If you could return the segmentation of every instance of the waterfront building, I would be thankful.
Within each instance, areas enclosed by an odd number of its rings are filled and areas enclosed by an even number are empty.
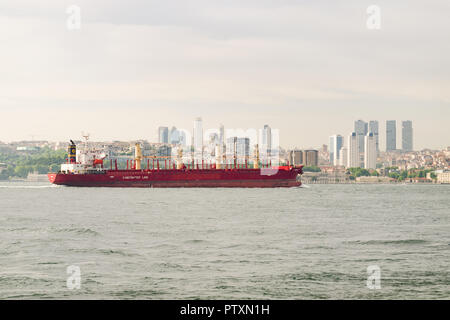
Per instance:
[[[362,176],[356,178],[356,182],[361,183],[394,183],[397,181],[393,178],[384,176]]]
[[[444,184],[450,184],[450,171],[442,171],[437,173],[437,183]]]

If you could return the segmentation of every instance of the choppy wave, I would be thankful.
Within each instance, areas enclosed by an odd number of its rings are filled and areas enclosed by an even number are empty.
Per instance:
[[[88,235],[97,236],[101,235],[97,232],[89,228],[62,228],[60,229],[56,229],[53,231],[57,232],[68,233],[72,233],[80,235]]]
[[[136,256],[136,254],[124,252],[124,251],[116,249],[101,249],[96,251],[102,254],[109,255],[116,255],[132,257],[130,256]]]
[[[80,298],[93,299],[141,299],[145,298],[168,299],[328,299],[412,299],[445,298],[449,296],[448,252],[450,240],[446,227],[449,221],[448,208],[449,188],[442,186],[402,186],[400,191],[397,185],[304,185],[302,189],[201,189],[155,189],[150,192],[146,189],[98,189],[74,188],[62,193],[49,184],[27,183],[2,183],[0,193],[3,211],[0,215],[0,299]],[[378,265],[381,269],[382,289],[375,292],[366,288],[367,266]],[[69,265],[79,266],[81,273],[81,290],[66,289],[67,269]]]
[[[62,186],[51,184],[47,185],[19,185],[21,186],[16,185],[12,186],[6,185],[0,185],[0,188],[11,189],[36,189],[55,188],[59,188]]]
[[[424,244],[428,243],[428,241],[421,239],[403,239],[399,240],[379,240],[359,241],[351,241],[347,243],[354,243],[364,245],[392,245],[413,244]]]
[[[316,281],[323,282],[334,281],[332,282],[345,280],[350,281],[360,281],[360,277],[356,274],[350,274],[335,272],[319,272],[317,273],[308,272],[304,273],[286,274],[283,278],[287,280],[308,281]]]
[[[197,239],[189,239],[191,240],[186,240],[185,243],[195,244],[208,243],[208,241],[207,240]]]
[[[130,298],[140,298],[145,297],[160,296],[166,292],[159,290],[147,289],[143,289],[141,290],[130,290],[114,291],[109,294],[113,296],[123,299]]]

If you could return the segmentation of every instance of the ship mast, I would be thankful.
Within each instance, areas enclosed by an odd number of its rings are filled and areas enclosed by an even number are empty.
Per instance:
[[[255,145],[254,156],[255,156],[253,168],[258,169],[259,167],[259,148],[258,144]]]
[[[89,135],[90,137],[89,133],[83,133],[82,131],[82,135],[85,140],[85,150],[89,149],[88,148],[88,145]]]
[[[141,147],[139,143],[136,143],[135,146],[135,169],[137,170],[141,170],[141,161],[143,157],[142,155],[142,151]]]

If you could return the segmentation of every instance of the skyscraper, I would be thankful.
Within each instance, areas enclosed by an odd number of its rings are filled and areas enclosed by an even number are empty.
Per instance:
[[[187,141],[186,140],[186,132],[183,130],[178,130],[179,136],[179,144],[183,146],[186,146]]]
[[[376,142],[376,148],[377,154],[379,151],[379,122],[377,121],[370,121],[369,124],[369,133],[372,132],[375,138]]]
[[[304,150],[303,153],[303,157],[304,165],[310,167],[310,166],[314,166],[317,167],[318,165],[318,150]]]
[[[356,167],[360,167],[360,160],[358,142],[359,137],[357,136],[356,132],[352,132],[348,138],[348,146],[347,144],[348,151],[348,156],[347,158],[348,162],[347,167],[351,168]]]
[[[343,146],[343,137],[340,135],[334,135],[330,137],[330,143],[329,147],[330,153],[330,163],[335,166],[339,165],[339,160],[341,157],[341,150]]]
[[[377,152],[376,149],[376,139],[373,133],[371,131],[365,138],[365,149],[364,164],[364,168],[367,169],[376,169]]]
[[[234,157],[236,154],[236,163],[244,163],[249,160],[250,152],[250,139],[246,137],[231,137],[226,140],[226,156],[229,162],[233,159],[234,162]]]
[[[264,127],[262,133],[262,148],[260,149],[263,153],[263,154],[267,153],[267,155],[270,155],[272,147],[272,140],[271,129],[269,125],[264,125]]]
[[[364,153],[364,139],[368,132],[368,123],[362,120],[356,120],[354,124],[354,131],[356,134],[358,138],[358,145],[359,153]]]
[[[170,129],[169,140],[170,144],[179,144],[180,142],[180,134],[176,127],[174,126]]]
[[[302,165],[303,163],[303,151],[301,150],[291,150],[289,153],[289,163],[292,165]]]
[[[396,149],[396,120],[388,120],[386,123],[386,151],[395,151]]]
[[[339,165],[345,167],[348,165],[348,148],[346,147],[342,147],[340,154]]]
[[[158,142],[161,143],[168,143],[169,141],[169,134],[168,127],[159,127],[158,130]]]
[[[194,124],[194,130],[193,134],[194,144],[195,149],[201,149],[203,145],[203,138],[202,119],[199,117],[195,119]]]
[[[413,151],[413,132],[412,121],[407,120],[409,121],[403,121],[402,124],[402,150],[407,152],[408,151]]]
[[[225,144],[225,132],[224,127],[221,123],[219,130],[219,142],[222,148]]]
[[[193,146],[194,150],[195,158],[197,161],[201,161],[203,158],[203,136],[202,121],[201,117],[197,117],[194,122],[193,137]]]
[[[213,147],[214,147],[219,144],[219,134],[215,132],[211,132],[210,134],[209,132],[208,143]]]

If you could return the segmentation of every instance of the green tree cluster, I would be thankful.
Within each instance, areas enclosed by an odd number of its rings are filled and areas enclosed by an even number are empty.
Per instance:
[[[403,170],[399,170],[398,167],[389,167],[385,168],[386,175],[399,181],[404,181],[408,179],[419,178],[426,178],[428,173],[432,173],[430,175],[432,179],[436,179],[436,174],[434,173],[434,169],[423,169],[425,168],[417,169]]]
[[[303,172],[319,172],[322,170],[319,167],[315,166],[305,166],[307,167],[303,167]]]
[[[49,172],[58,171],[60,164],[64,162],[67,157],[67,154],[65,150],[60,150],[56,151],[49,148],[43,148],[38,151],[31,154],[11,153],[0,153],[0,163],[6,164],[6,168],[0,174],[0,179],[3,180],[15,177],[26,178],[30,172],[37,172],[41,174],[45,174]]]
[[[371,174],[369,170],[363,168],[357,167],[353,167],[355,168],[348,168],[347,172],[350,174],[350,178],[351,180],[355,180],[355,178],[363,176],[371,176]]]

